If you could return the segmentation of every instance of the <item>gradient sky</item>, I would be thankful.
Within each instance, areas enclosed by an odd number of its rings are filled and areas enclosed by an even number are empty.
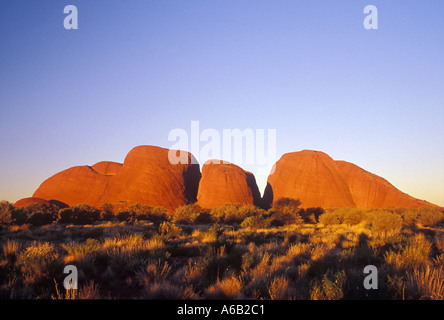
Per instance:
[[[336,160],[346,160],[387,179],[399,189],[413,196],[444,206],[444,2],[433,0],[335,0],[287,0],[223,0],[151,1],[1,0],[0,6],[0,199],[14,201],[31,195],[43,180],[68,167],[95,163],[102,160],[122,162],[127,152],[137,145],[156,145],[169,148],[168,133],[175,128],[189,130],[191,121],[198,120],[202,129],[277,129],[277,158],[283,153],[308,149],[324,151]],[[379,9],[379,29],[370,31],[363,28],[364,7],[370,3]],[[79,10],[79,30],[65,30],[63,8],[72,3]],[[266,176],[257,178],[260,189],[264,187]]]

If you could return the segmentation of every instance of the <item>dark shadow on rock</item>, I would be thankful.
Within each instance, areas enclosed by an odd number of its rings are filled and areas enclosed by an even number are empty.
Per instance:
[[[263,209],[267,209],[271,208],[273,202],[273,198],[274,198],[272,186],[267,182],[266,189],[265,187],[263,198],[262,196],[261,202],[262,202],[261,206]]]
[[[245,172],[247,177],[246,182],[247,180],[247,185],[250,189],[252,193],[253,199],[253,204],[256,206],[261,207],[262,203],[261,195],[258,187],[256,181],[254,174],[250,172],[246,171]]]

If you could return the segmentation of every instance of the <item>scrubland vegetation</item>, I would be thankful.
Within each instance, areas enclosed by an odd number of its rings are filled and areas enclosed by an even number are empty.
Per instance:
[[[7,299],[287,299],[321,300],[348,299],[444,299],[444,236],[443,229],[444,213],[437,209],[378,209],[370,210],[348,209],[300,209],[300,201],[290,199],[278,199],[270,209],[229,204],[208,211],[195,205],[184,206],[171,213],[163,208],[136,205],[118,209],[107,203],[98,209],[85,205],[65,208],[55,205],[32,205],[22,208],[15,208],[8,202],[0,202],[0,299]],[[79,272],[79,290],[65,290],[63,286],[63,268],[67,265],[75,265]],[[370,264],[378,268],[378,290],[368,290],[363,287],[364,267]]]

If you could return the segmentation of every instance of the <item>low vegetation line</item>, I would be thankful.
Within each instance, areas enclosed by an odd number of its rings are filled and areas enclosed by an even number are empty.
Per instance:
[[[172,213],[163,208],[133,205],[118,209],[107,203],[98,209],[87,205],[62,207],[33,204],[17,209],[4,200],[0,204],[0,299],[266,299],[274,300],[405,299],[444,299],[444,240],[443,229],[444,213],[436,209],[375,209],[363,210],[352,208],[331,209],[315,208],[302,209],[299,200],[284,198],[275,202],[271,208],[265,209],[248,205],[228,204],[208,210],[194,204],[180,207]],[[363,269],[369,265],[377,266],[378,274],[378,288],[373,290],[365,289]],[[74,265],[78,271],[78,290],[65,289],[63,282],[66,276],[63,272],[66,265]]]

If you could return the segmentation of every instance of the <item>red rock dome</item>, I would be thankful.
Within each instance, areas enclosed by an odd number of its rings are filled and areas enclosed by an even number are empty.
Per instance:
[[[355,207],[354,201],[347,185],[335,161],[325,153],[316,151],[304,150],[305,151],[284,154],[276,163],[274,173],[269,176],[267,182],[267,186],[264,193],[264,199],[268,204],[282,197],[300,199],[303,207]]]
[[[93,165],[91,168],[98,173],[104,175],[117,175],[123,165],[120,163],[108,161],[102,161]]]
[[[19,200],[12,205],[17,208],[28,206],[27,205],[35,203],[44,205],[49,206],[50,206],[50,202],[46,200],[38,198],[32,197],[27,197],[29,198],[24,198]]]
[[[257,204],[260,199],[260,194],[253,174],[245,171],[238,166],[227,162],[219,162],[219,160],[209,160],[202,166],[202,178],[200,182],[199,189],[197,197],[198,203],[201,207],[208,208],[217,207],[227,203],[236,203],[252,205]]]
[[[370,208],[395,208],[400,207],[413,208],[417,208],[435,206],[432,204],[412,197],[407,194],[402,192],[396,188],[385,179],[369,172],[351,163],[344,161],[336,161],[337,164],[348,186],[357,207],[365,209]]]
[[[33,196],[45,199],[55,199],[70,205],[86,203],[97,207],[104,203],[117,203],[123,201],[134,204],[138,203],[151,206],[162,206],[172,211],[179,206],[195,202],[200,175],[199,165],[191,162],[193,158],[189,152],[183,153],[188,160],[188,164],[171,164],[168,157],[169,149],[152,146],[140,146],[131,150],[126,157],[123,164],[108,162],[100,162],[91,167],[87,166],[74,167],[56,174],[42,183]]]
[[[335,161],[324,152],[305,150],[303,151],[284,154],[275,165],[275,172],[268,177],[267,184],[264,194],[264,202],[269,205],[274,201],[283,197],[298,199],[302,202],[302,207],[355,207],[364,209],[371,208],[389,208],[400,207],[415,208],[436,206],[428,202],[416,199],[398,190],[386,180],[355,165],[344,161]]]

